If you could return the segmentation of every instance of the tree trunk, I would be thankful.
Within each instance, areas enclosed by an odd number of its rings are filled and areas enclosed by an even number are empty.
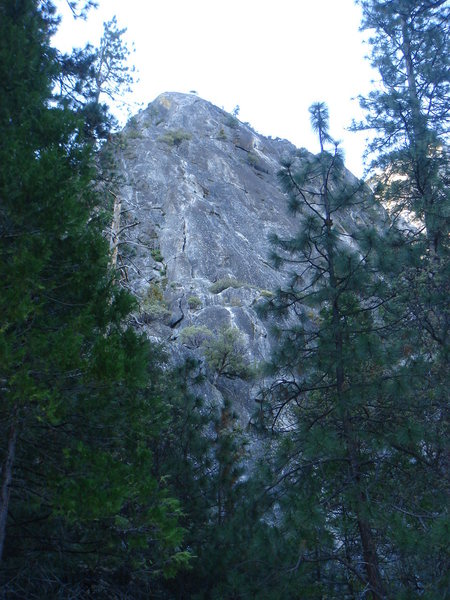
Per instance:
[[[367,577],[373,600],[383,600],[386,598],[380,574],[377,554],[372,533],[366,520],[361,518],[358,514],[358,527],[363,550],[363,555]],[[361,498],[366,501],[365,497]]]
[[[116,267],[117,262],[119,239],[120,226],[121,208],[121,198],[112,192],[109,192],[114,196],[114,201],[113,218],[111,228],[110,248],[111,256],[111,265],[113,269]]]
[[[12,478],[12,474],[15,457],[17,434],[17,427],[15,417],[13,417],[13,420],[10,426],[8,440],[7,453],[2,468],[1,476],[0,499],[0,563],[2,561],[6,527],[9,506],[10,490]]]
[[[325,208],[326,246],[330,283],[333,293],[332,318],[333,333],[336,356],[336,366],[335,370],[337,399],[342,412],[343,427],[350,467],[351,480],[357,489],[358,499],[356,507],[356,514],[366,573],[373,600],[384,600],[385,596],[379,567],[375,541],[369,524],[363,516],[363,505],[367,503],[366,494],[360,489],[360,464],[357,447],[352,429],[350,415],[345,405],[344,398],[345,371],[343,361],[343,335],[341,321],[341,309],[339,305],[339,287],[334,264],[335,253],[331,241],[332,215],[328,195],[327,182],[323,173],[324,202]]]
[[[422,198],[426,231],[429,249],[434,253],[438,253],[441,240],[441,233],[438,222],[432,183],[432,162],[429,155],[430,135],[426,117],[422,112],[417,86],[411,44],[410,34],[406,17],[401,14],[402,34],[402,51],[405,62],[408,92],[411,114],[411,129],[410,142],[413,154],[414,168],[417,189]]]

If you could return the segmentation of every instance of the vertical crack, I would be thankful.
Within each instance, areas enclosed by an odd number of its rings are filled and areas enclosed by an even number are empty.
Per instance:
[[[186,221],[184,218],[183,223],[183,238],[182,253],[186,252],[185,251],[186,243],[187,234],[186,236]]]

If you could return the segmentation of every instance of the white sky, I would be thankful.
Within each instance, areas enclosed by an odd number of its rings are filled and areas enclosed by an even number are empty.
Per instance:
[[[263,135],[288,139],[296,145],[317,153],[319,145],[310,129],[308,108],[314,101],[325,101],[329,106],[331,134],[342,142],[348,168],[358,176],[363,176],[362,157],[365,147],[365,135],[346,132],[351,120],[362,116],[355,96],[369,92],[376,75],[365,58],[370,48],[363,43],[364,35],[359,32],[361,11],[352,0],[189,0],[99,0],[99,9],[90,12],[87,22],[73,20],[63,0],[57,0],[64,17],[55,40],[56,45],[63,50],[82,46],[88,41],[97,45],[103,30],[103,23],[116,15],[120,28],[127,28],[125,39],[130,47],[134,43],[135,51],[131,58],[138,72],[139,82],[135,84],[130,102],[132,112],[137,112],[140,104],[145,106],[161,93],[168,91],[188,92],[194,90],[202,97],[231,112],[236,105],[240,106],[239,119],[250,123],[254,129]]]

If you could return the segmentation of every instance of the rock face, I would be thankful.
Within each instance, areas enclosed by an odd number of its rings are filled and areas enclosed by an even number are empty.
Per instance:
[[[269,262],[270,246],[268,236],[272,231],[284,236],[295,233],[300,223],[288,213],[286,199],[277,181],[280,160],[293,154],[296,148],[286,140],[264,138],[229,114],[194,95],[167,93],[160,96],[132,119],[118,138],[118,160],[123,181],[120,193],[122,211],[119,240],[119,264],[127,284],[140,300],[141,309],[135,320],[152,336],[169,343],[174,357],[193,353],[204,359],[205,339],[218,340],[226,328],[237,327],[240,333],[236,349],[244,363],[255,364],[269,357],[270,350],[269,326],[256,315],[255,306],[285,281],[286,272],[275,270]],[[215,374],[210,373],[209,382],[202,393],[220,403],[228,395],[244,423],[249,420],[255,406],[253,398],[257,384],[224,375],[217,366]],[[343,227],[355,227],[364,216],[349,214]],[[213,333],[210,338],[205,328]],[[210,359],[210,369],[215,367]]]

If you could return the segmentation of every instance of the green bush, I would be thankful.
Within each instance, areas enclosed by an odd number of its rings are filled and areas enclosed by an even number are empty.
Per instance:
[[[224,127],[222,127],[217,135],[217,139],[222,140],[226,140],[227,138],[226,134],[223,128]]]
[[[163,319],[170,315],[167,304],[163,296],[163,291],[160,284],[156,282],[152,282],[149,287],[144,297],[141,302],[141,311],[147,320],[152,320]]]
[[[131,117],[129,120],[123,133],[124,133],[127,139],[139,139],[143,137],[143,135],[140,126],[136,117]]]
[[[230,287],[235,288],[239,288],[245,285],[234,278],[230,277],[226,277],[220,279],[211,285],[209,289],[211,293],[217,294]]]
[[[159,139],[164,142],[171,146],[178,146],[185,140],[190,140],[192,136],[190,133],[181,129],[176,130],[169,130],[162,136]]]
[[[124,258],[132,258],[136,256],[137,252],[136,247],[125,242],[124,242],[120,244],[120,255]]]
[[[200,347],[208,340],[214,335],[206,326],[190,326],[183,329],[180,334],[180,338],[181,343],[191,349]]]
[[[200,298],[196,296],[190,296],[187,301],[188,305],[191,310],[195,310],[201,307],[202,306],[202,302]]]
[[[263,297],[268,298],[272,298],[275,296],[274,292],[267,290],[263,289],[261,290],[260,291],[260,295]]]
[[[128,139],[142,139],[143,137],[143,135],[141,131],[134,129],[130,129],[126,134]]]
[[[254,153],[250,151],[247,155],[247,162],[252,166],[256,166],[254,165],[258,164],[258,156]]]
[[[224,124],[228,127],[234,129],[238,128],[239,124],[239,123],[238,119],[231,115],[229,115],[226,119]]]
[[[158,262],[162,262],[163,261],[163,257],[159,248],[155,248],[151,250],[150,253],[153,259]]]
[[[218,333],[210,331],[205,325],[187,327],[182,330],[179,337],[181,343],[191,349],[202,349],[207,366],[214,375],[214,380],[221,376],[229,378],[238,378],[247,379],[251,377],[253,372],[246,355],[245,343],[243,336],[236,327],[222,327]]]
[[[163,302],[164,300],[163,295],[163,291],[159,282],[152,282],[149,286],[144,300],[151,303],[158,302]]]
[[[234,327],[223,327],[216,336],[207,338],[202,345],[207,365],[214,373],[216,378],[220,376],[231,378],[239,377],[245,379],[249,377],[251,373],[251,369],[248,361],[245,355],[245,345],[243,337],[239,330]]]

